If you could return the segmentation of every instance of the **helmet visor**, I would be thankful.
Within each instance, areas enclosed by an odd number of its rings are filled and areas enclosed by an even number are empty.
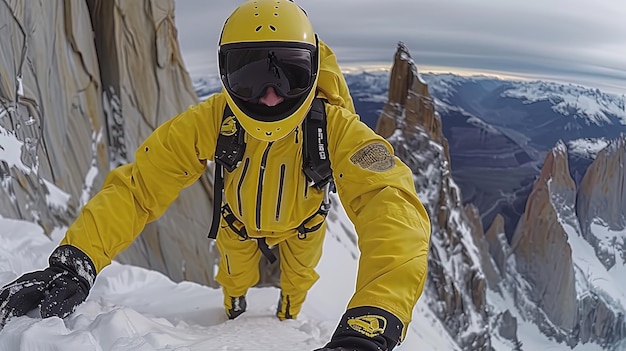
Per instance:
[[[273,87],[278,95],[287,98],[293,98],[298,97],[310,90],[313,83],[312,52],[306,49],[298,48],[277,48],[253,48],[231,49],[225,53],[224,61],[225,77],[224,81],[226,89],[235,96],[246,101],[261,98],[268,87]]]

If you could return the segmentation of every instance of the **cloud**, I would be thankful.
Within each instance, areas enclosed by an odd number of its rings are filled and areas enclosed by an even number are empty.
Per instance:
[[[451,68],[501,71],[538,76],[561,76],[575,83],[584,81],[599,86],[617,86],[619,91],[626,93],[626,8],[621,1],[605,0],[443,0],[299,0],[298,4],[306,10],[317,32],[336,52],[341,64],[356,63],[391,63],[397,41],[403,41],[408,46],[418,66],[447,66]],[[215,51],[221,26],[232,10],[243,1],[221,0],[178,0],[176,17],[182,49],[191,75],[216,73]]]

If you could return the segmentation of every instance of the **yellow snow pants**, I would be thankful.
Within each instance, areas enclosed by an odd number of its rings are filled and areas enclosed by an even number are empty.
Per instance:
[[[281,295],[277,312],[277,317],[282,320],[287,319],[295,319],[300,311],[308,291],[319,278],[315,269],[321,257],[324,238],[326,230],[326,222],[315,232],[307,233],[306,237],[300,238],[296,235],[290,235],[278,243],[279,254]],[[259,280],[259,263],[262,254],[255,240],[245,240],[233,231],[230,227],[220,227],[217,237],[217,246],[221,256],[218,273],[216,279],[222,286],[224,297],[224,305],[226,310],[231,310],[231,297],[237,297],[245,295],[250,287],[254,286]]]

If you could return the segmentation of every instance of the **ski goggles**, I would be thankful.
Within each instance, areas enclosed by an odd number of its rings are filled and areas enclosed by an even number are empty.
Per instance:
[[[313,51],[303,48],[262,47],[252,48],[230,49],[223,53],[222,62],[222,79],[226,88],[230,94],[247,101],[261,98],[268,87],[273,87],[278,95],[287,98],[296,98],[310,91],[314,80]]]

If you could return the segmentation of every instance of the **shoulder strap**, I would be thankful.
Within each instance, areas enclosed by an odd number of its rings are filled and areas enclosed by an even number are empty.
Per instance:
[[[215,162],[221,165],[230,172],[234,170],[242,159],[246,148],[245,139],[244,140],[245,134],[239,123],[228,105],[225,106],[222,118],[222,122],[217,140],[215,154],[214,158]]]
[[[328,152],[327,124],[325,106],[324,100],[317,98],[313,100],[310,110],[303,123],[304,144],[303,155],[303,171],[312,185],[318,189],[323,189],[327,183],[332,182],[332,172]]]
[[[216,238],[220,220],[220,216],[222,204],[223,188],[223,170],[224,168],[230,172],[234,170],[242,160],[246,147],[243,130],[228,105],[226,105],[223,114],[219,133],[217,138],[216,147],[214,158],[215,163],[214,168],[213,195],[214,199],[213,204],[213,213],[212,222],[208,237],[214,239]]]

